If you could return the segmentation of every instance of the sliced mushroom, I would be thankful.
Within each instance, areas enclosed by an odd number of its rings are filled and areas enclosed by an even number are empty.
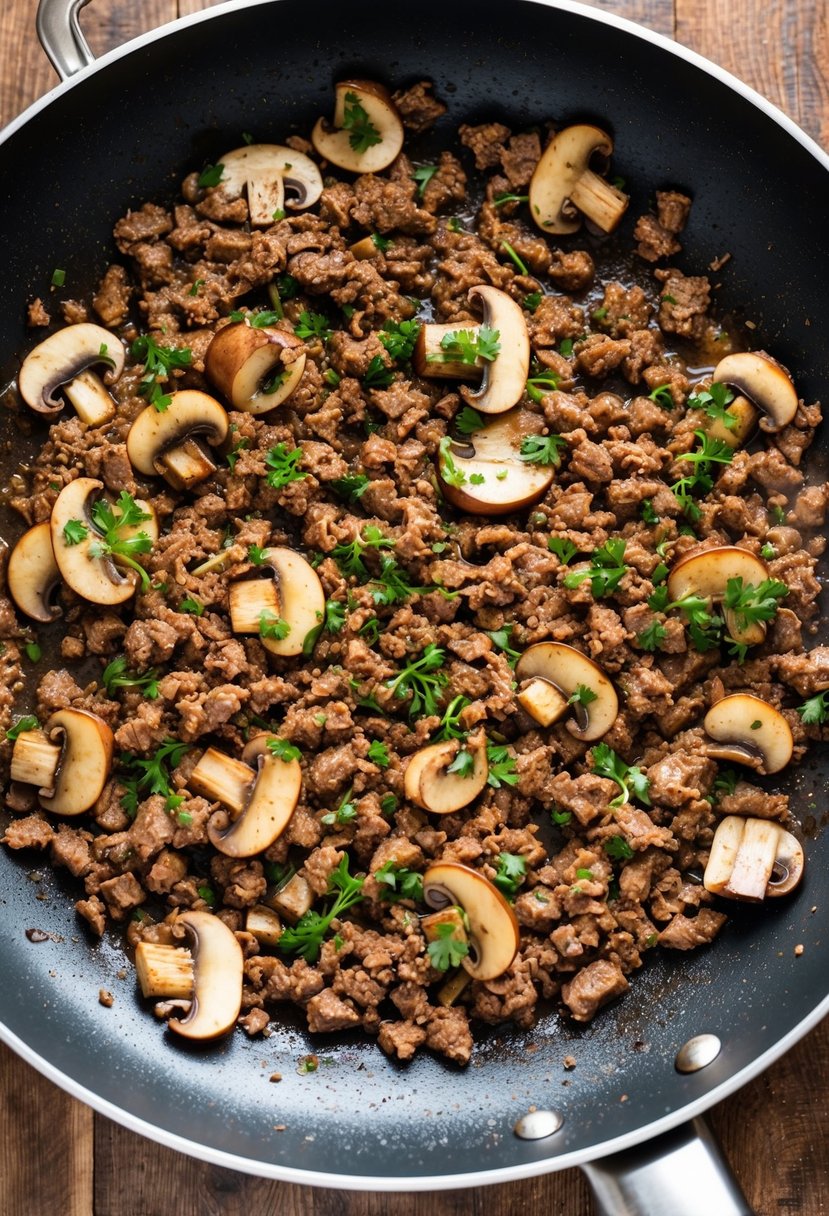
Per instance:
[[[407,798],[424,809],[436,814],[451,814],[470,804],[485,788],[488,775],[488,766],[486,752],[486,736],[479,730],[462,745],[458,740],[449,740],[429,745],[414,753],[408,763],[404,777],[404,790]],[[468,776],[451,769],[462,751],[471,757]]]
[[[297,388],[304,372],[306,361],[305,352],[286,364],[284,355],[303,345],[293,334],[271,327],[256,327],[243,320],[225,326],[216,332],[205,354],[205,372],[215,386],[230,402],[234,409],[256,415],[267,413],[286,401]]]
[[[443,926],[450,925],[452,931],[447,936],[452,940],[468,945],[468,936],[464,919],[464,912],[458,907],[452,906],[422,917],[420,921],[420,927],[428,944],[438,940],[445,935],[440,932]]]
[[[305,209],[316,204],[322,192],[323,184],[319,169],[309,157],[287,146],[268,144],[251,144],[236,149],[220,158],[223,169],[220,185],[224,194],[231,199],[241,197],[246,191],[251,225],[263,226],[272,224],[287,207],[293,210]],[[295,195],[286,201],[286,190]]]
[[[798,884],[804,871],[804,856],[800,842],[776,823],[769,820],[728,816],[719,823],[713,838],[709,860],[704,873],[703,884],[708,891],[725,897],[756,902],[768,897],[778,897],[791,892]]]
[[[103,483],[95,479],[82,477],[68,484],[60,493],[53,507],[50,523],[53,554],[63,580],[78,595],[94,604],[109,605],[123,603],[135,593],[140,576],[132,569],[118,565],[118,557],[95,557],[94,544],[102,538],[91,515],[93,503],[103,489]],[[137,526],[122,529],[121,538],[126,539],[143,531],[154,541],[158,536],[158,525],[154,510],[146,501],[136,499],[136,504],[151,517]],[[71,544],[66,527],[79,521],[87,530],[86,536]]]
[[[141,939],[135,947],[135,962],[137,977],[144,998],[192,1000],[194,985],[194,971],[193,958],[189,949]]]
[[[349,252],[358,260],[369,260],[378,256],[380,249],[372,236],[367,236],[349,245]]]
[[[477,340],[481,325],[463,323],[429,323],[421,325],[413,352],[413,366],[417,374],[425,378],[481,380],[483,373],[485,361],[479,357],[472,363],[453,358],[441,346],[442,341],[450,334],[468,334],[473,342]]]
[[[549,144],[535,168],[529,189],[529,206],[534,221],[545,233],[559,235],[576,232],[581,225],[581,212],[603,232],[611,232],[619,223],[629,204],[630,198],[589,168],[593,155],[601,156],[606,163],[613,150],[612,140],[603,130],[589,124],[577,124],[561,130]]]
[[[205,449],[202,437],[212,446],[220,445],[226,437],[229,425],[226,411],[214,397],[197,390],[182,390],[171,394],[167,409],[160,413],[151,404],[137,416],[127,436],[127,454],[134,468],[145,476],[162,475],[174,489],[185,490],[215,473],[216,466]]]
[[[527,411],[519,409],[498,417],[465,439],[453,441],[446,451],[439,453],[436,466],[441,489],[446,499],[461,510],[480,515],[504,515],[529,507],[544,497],[554,478],[554,466],[525,462],[519,457],[523,439],[537,430],[538,420]]]
[[[733,421],[730,426],[721,418],[703,414],[700,425],[701,429],[712,438],[720,441],[735,449],[744,444],[756,426],[759,415],[757,409],[746,397],[738,396],[727,406],[725,412]]]
[[[190,909],[177,918],[176,923],[187,931],[193,958],[193,971],[190,1009],[185,1019],[171,1019],[168,1023],[171,1030],[183,1037],[194,1040],[210,1040],[229,1032],[234,1026],[241,1007],[243,976],[243,956],[241,948],[233,932],[217,915]]]
[[[44,415],[56,415],[63,407],[63,402],[54,394],[61,386],[82,421],[90,427],[102,425],[116,415],[116,405],[105,386],[116,382],[123,370],[125,358],[123,345],[116,335],[96,324],[85,322],[64,327],[49,336],[27,355],[20,368],[18,386],[22,397],[33,410]],[[108,369],[102,379],[87,369],[96,364],[106,364]]]
[[[241,763],[213,748],[207,749],[192,772],[187,784],[193,791],[211,800],[220,802],[237,817],[228,824],[226,814],[216,815],[208,824],[208,835],[213,846],[228,857],[250,857],[264,851],[278,839],[287,826],[298,802],[301,786],[301,767],[296,759],[284,761],[268,750],[269,735],[259,735],[246,746]]]
[[[715,703],[705,716],[703,723],[706,732],[715,743],[708,745],[708,754],[714,758],[746,764],[766,774],[776,773],[789,764],[793,751],[793,736],[786,718],[775,708],[759,698],[748,693],[738,693],[724,697]]]
[[[713,376],[713,382],[728,384],[749,399],[762,413],[759,424],[762,429],[768,432],[777,432],[790,423],[795,416],[798,406],[797,392],[786,369],[764,352],[741,352],[726,356],[716,367]]]
[[[12,780],[38,786],[39,802],[44,809],[63,816],[76,816],[89,809],[98,799],[109,776],[113,750],[113,734],[107,723],[96,715],[86,711],[68,708],[52,713],[43,730],[21,731],[15,742],[11,760],[10,773]]]
[[[462,961],[462,966],[474,979],[482,981],[494,979],[501,974],[511,965],[519,946],[519,931],[514,912],[501,892],[479,872],[456,862],[438,862],[430,867],[423,875],[423,892],[426,905],[438,911],[453,906],[460,907],[465,915],[468,927],[469,953]]]
[[[314,893],[307,880],[303,875],[298,873],[291,876],[289,880],[267,899],[267,904],[282,915],[292,924],[296,924],[301,918],[312,906],[314,898]]]
[[[571,706],[575,720],[567,722],[568,731],[584,741],[594,741],[600,738],[611,728],[618,714],[618,698],[612,682],[595,662],[576,648],[558,642],[543,642],[529,647],[517,662],[515,676],[522,683],[516,698],[531,716],[544,727],[561,718]],[[593,697],[578,694],[580,689],[586,689]]]
[[[718,546],[696,552],[680,559],[672,569],[666,582],[671,601],[677,601],[691,594],[699,595],[715,603],[722,603],[730,580],[741,578],[744,586],[758,586],[769,577],[768,568],[762,560],[746,550],[735,546]],[[766,636],[766,621],[757,621],[740,624],[734,611],[724,607],[723,612],[729,635],[735,642],[751,645],[760,644]]]
[[[272,947],[276,945],[283,931],[281,921],[277,913],[272,909],[260,903],[248,909],[245,922],[245,928],[247,932],[253,934],[261,945]]]
[[[47,623],[54,621],[61,615],[61,608],[52,602],[52,596],[60,581],[60,573],[52,547],[50,522],[46,521],[31,528],[20,537],[9,557],[7,572],[8,589],[18,608],[27,615],[38,622]]]
[[[386,168],[396,159],[403,147],[404,131],[402,121],[390,93],[380,83],[364,80],[348,80],[336,84],[333,128],[323,117],[318,120],[311,133],[311,140],[317,153],[339,168],[355,173],[376,173]]]
[[[301,655],[306,638],[323,620],[325,608],[325,594],[318,576],[304,557],[290,549],[275,547],[263,550],[260,569],[268,567],[267,576],[241,579],[231,584],[229,591],[229,612],[233,632],[259,634],[263,646],[272,653],[284,657]],[[263,613],[265,622],[272,618],[285,622],[288,628],[285,638],[262,637]]]

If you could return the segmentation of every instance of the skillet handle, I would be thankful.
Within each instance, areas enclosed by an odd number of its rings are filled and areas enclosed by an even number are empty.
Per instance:
[[[90,0],[40,0],[36,18],[37,35],[45,52],[61,79],[66,80],[94,62],[95,58],[80,28],[79,12]]]
[[[597,1216],[754,1216],[719,1147],[707,1124],[701,1119],[696,1119],[641,1145],[582,1166],[587,1176],[597,1207]]]

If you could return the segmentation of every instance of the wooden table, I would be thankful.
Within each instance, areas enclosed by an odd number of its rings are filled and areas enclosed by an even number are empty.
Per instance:
[[[389,1196],[315,1190],[253,1178],[198,1162],[140,1138],[70,1098],[0,1046],[0,1216],[242,1216],[375,1216],[392,1211],[398,1216],[456,1216],[486,1212],[488,1216],[503,1216],[520,1211],[547,1216],[588,1216],[593,1207],[582,1175],[575,1169],[508,1186],[433,1194]],[[711,1112],[711,1121],[758,1216],[825,1216],[829,1211],[829,1020],[760,1078]],[[713,0],[603,0],[597,5],[639,21],[723,64],[787,112],[825,146],[829,146],[829,6],[820,0]],[[55,78],[33,34],[36,0],[6,0],[0,8],[0,126],[53,85]],[[95,0],[84,15],[84,29],[98,54],[145,30],[208,6],[210,0]]]

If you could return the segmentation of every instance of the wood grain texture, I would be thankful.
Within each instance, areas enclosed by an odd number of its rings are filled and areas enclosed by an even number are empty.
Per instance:
[[[573,1169],[515,1185],[443,1193],[394,1196],[314,1190],[254,1178],[195,1161],[138,1137],[72,1100],[0,1045],[0,1216],[274,1216],[412,1216],[512,1216],[521,1210],[533,1216],[591,1216],[593,1209],[583,1175]],[[829,1087],[829,1025],[827,1021],[764,1075],[712,1111],[711,1122],[758,1216],[829,1216],[829,1140],[825,1133]],[[825,144],[829,143],[829,13],[823,0],[815,8],[811,0],[731,0],[725,36],[722,0],[624,0],[598,0],[597,7],[637,20],[717,60],[773,100]],[[35,0],[8,0],[0,9],[0,123],[5,123],[57,80],[34,38]],[[91,45],[98,54],[142,31],[209,6],[209,0],[93,0],[82,21]]]

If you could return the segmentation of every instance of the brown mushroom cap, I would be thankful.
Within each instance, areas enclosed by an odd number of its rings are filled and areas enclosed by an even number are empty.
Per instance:
[[[39,800],[44,809],[63,816],[75,816],[87,811],[99,799],[110,772],[114,742],[112,730],[99,716],[86,711],[67,708],[53,713],[45,725],[44,732],[55,743],[60,744],[61,750],[55,774],[53,790],[49,795],[40,790]]]
[[[424,900],[429,907],[439,910],[455,905],[462,909],[468,921],[470,954],[462,960],[462,965],[474,979],[484,981],[498,978],[511,964],[519,946],[519,928],[514,912],[501,892],[486,878],[476,870],[456,862],[439,862],[429,867],[423,876]]]
[[[590,169],[590,160],[596,154],[608,159],[613,150],[612,140],[603,130],[588,124],[577,124],[560,130],[545,150],[535,169],[529,188],[529,205],[534,222],[546,234],[559,235],[575,232],[581,225],[581,211],[603,231],[610,232],[618,225],[630,199]]]
[[[168,1023],[171,1030],[182,1037],[194,1040],[210,1040],[229,1032],[234,1026],[241,1007],[244,964],[242,950],[234,934],[219,917],[205,912],[189,910],[178,917],[176,924],[185,927],[194,956],[194,978],[192,1003],[185,1019],[171,1019]]]
[[[284,353],[302,346],[302,342],[291,333],[271,327],[255,327],[243,320],[225,326],[216,332],[205,354],[205,370],[208,377],[235,409],[256,415],[267,413],[286,401],[297,388],[304,372],[306,357],[303,353],[291,363],[283,362]],[[269,389],[268,382],[278,375],[279,382]]]
[[[18,387],[22,397],[33,410],[46,415],[56,415],[63,407],[63,403],[55,394],[55,390],[76,378],[88,368],[96,364],[106,364],[107,370],[102,377],[106,384],[112,384],[120,377],[125,359],[124,348],[119,338],[101,326],[87,322],[67,326],[50,335],[34,348],[23,361],[18,377]],[[114,402],[110,416],[115,413]]]
[[[251,224],[260,226],[274,223],[278,213],[287,207],[295,211],[315,205],[322,193],[323,183],[318,167],[308,156],[287,146],[268,144],[250,144],[236,149],[220,158],[223,169],[220,186],[224,194],[231,199],[240,197],[246,191]],[[286,189],[295,196],[286,201],[285,194]]]
[[[356,79],[337,83],[335,87],[335,105],[333,129],[323,117],[316,122],[311,134],[311,140],[318,154],[339,168],[355,173],[376,173],[386,168],[396,159],[403,147],[404,131],[402,121],[389,91],[377,82]],[[366,113],[368,121],[380,137],[378,142],[360,151],[352,145],[352,132],[344,127],[346,107],[360,105]]]
[[[21,536],[10,555],[7,570],[8,589],[18,608],[32,619],[44,623],[50,623],[61,615],[60,607],[50,602],[52,594],[60,582],[60,573],[52,547],[50,522],[46,521],[31,528]]]
[[[519,457],[523,438],[537,431],[537,418],[526,410],[518,409],[498,416],[481,429],[462,440],[454,441],[449,453],[456,470],[464,479],[459,486],[448,479],[444,458],[439,454],[435,464],[444,497],[460,510],[483,515],[504,515],[529,507],[543,498],[553,481],[555,467],[525,462]]]
[[[529,647],[517,662],[515,672],[518,681],[544,681],[560,693],[563,704],[556,718],[566,712],[570,699],[580,686],[587,687],[596,697],[585,705],[579,700],[573,706],[575,720],[567,723],[568,730],[577,737],[586,741],[594,741],[600,738],[611,728],[618,714],[618,698],[613,684],[601,668],[591,659],[575,648],[562,643],[542,642]],[[531,715],[536,717],[531,706],[524,704]],[[549,725],[553,718],[542,724]]]
[[[462,745],[458,740],[449,740],[429,745],[415,752],[409,760],[404,775],[404,790],[406,797],[417,805],[434,814],[451,814],[470,804],[485,788],[488,775],[485,735],[480,730]],[[448,770],[463,747],[473,757],[472,772],[466,776]]]
[[[198,442],[203,437],[212,447],[221,444],[227,436],[229,424],[226,412],[219,402],[209,394],[196,390],[182,390],[170,394],[170,402],[166,410],[160,412],[150,405],[142,411],[134,421],[127,437],[127,451],[130,461],[136,470],[146,476],[163,476],[178,489],[187,488],[216,469]],[[170,459],[189,442],[194,442],[204,457],[204,471],[189,478],[185,472],[177,474]]]
[[[740,352],[726,356],[716,367],[713,376],[713,382],[728,384],[749,399],[762,413],[759,424],[762,429],[768,432],[777,432],[790,423],[797,412],[798,398],[793,382],[785,368],[765,352]]]
[[[786,719],[777,709],[758,697],[745,693],[737,693],[722,698],[709,709],[703,721],[704,728],[715,744],[708,747],[708,754],[713,757],[745,764],[767,774],[777,773],[788,764],[793,752],[793,738],[791,729]]]

